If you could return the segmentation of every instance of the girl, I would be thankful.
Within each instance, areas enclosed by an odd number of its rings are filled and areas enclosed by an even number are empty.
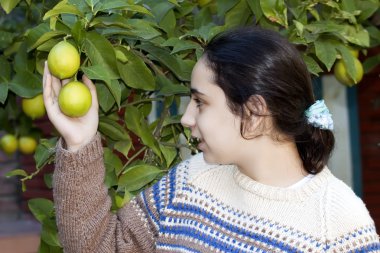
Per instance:
[[[380,252],[380,243],[374,224],[363,202],[341,181],[334,177],[326,165],[334,144],[332,120],[324,101],[315,101],[309,73],[297,50],[276,32],[255,28],[240,28],[219,35],[208,44],[202,57],[194,67],[191,80],[191,100],[181,120],[183,125],[190,128],[193,137],[199,141],[198,148],[202,152],[176,166],[154,186],[144,191],[115,214],[110,212],[111,201],[103,184],[105,171],[100,136],[97,132],[98,116],[98,106],[95,88],[91,81],[84,78],[92,93],[93,103],[91,110],[83,118],[75,119],[65,117],[60,113],[56,98],[62,82],[52,76],[46,66],[44,77],[44,98],[49,118],[63,137],[57,144],[56,167],[53,179],[57,221],[60,239],[65,251],[74,253],[91,252],[310,252]]]

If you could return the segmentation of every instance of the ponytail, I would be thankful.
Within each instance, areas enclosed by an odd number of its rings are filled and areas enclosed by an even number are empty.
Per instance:
[[[326,130],[315,127],[306,123],[305,132],[301,135],[296,137],[296,143],[298,151],[303,162],[303,166],[306,171],[311,174],[316,174],[320,172],[326,166],[328,161],[330,157],[335,144],[335,139],[333,134],[331,130]]]

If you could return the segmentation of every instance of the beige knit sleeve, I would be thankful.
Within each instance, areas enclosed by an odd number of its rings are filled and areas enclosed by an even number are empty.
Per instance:
[[[142,205],[140,205],[137,198],[123,208],[116,214],[110,212],[111,200],[107,193],[107,189],[104,184],[105,170],[103,159],[103,149],[101,143],[100,133],[98,133],[92,142],[75,152],[70,152],[62,147],[64,141],[60,140],[57,145],[56,164],[53,179],[53,188],[56,216],[60,240],[65,252],[70,253],[121,252],[125,253],[150,252],[154,252],[154,238],[157,233],[154,226],[144,219],[144,210]]]

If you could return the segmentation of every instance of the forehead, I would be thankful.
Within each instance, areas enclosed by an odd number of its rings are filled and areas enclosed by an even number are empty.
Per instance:
[[[223,91],[215,84],[214,79],[214,74],[212,70],[208,67],[204,58],[201,58],[195,65],[192,72],[191,79],[191,88],[196,90],[202,93],[208,93],[212,94],[212,92],[218,89],[221,91]]]

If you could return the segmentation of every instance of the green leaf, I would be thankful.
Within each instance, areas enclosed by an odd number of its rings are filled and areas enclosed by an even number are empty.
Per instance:
[[[59,2],[54,8],[44,14],[43,20],[45,20],[51,17],[60,15],[61,14],[71,14],[83,17],[83,14],[73,5],[67,3],[67,0],[62,0],[64,1]]]
[[[126,84],[127,86],[138,89],[147,90],[155,90],[155,83],[154,78],[151,72],[142,59],[134,54],[133,52],[126,49],[122,47],[117,48],[125,55],[128,60],[126,63],[117,62],[117,66],[122,79]]]
[[[53,173],[45,173],[44,176],[44,181],[46,186],[50,189],[52,189],[53,185],[52,183],[53,179]]]
[[[242,0],[226,13],[225,18],[225,26],[228,27],[233,27],[245,25],[247,21],[251,14],[251,10],[250,10],[246,0]]]
[[[165,16],[168,12],[170,10],[174,8],[174,5],[171,3],[167,1],[160,1],[162,2],[157,1],[154,6],[151,6],[154,19],[156,23],[159,23]]]
[[[362,27],[358,28],[351,26],[347,26],[344,28],[346,28],[344,33],[343,35],[347,40],[353,44],[355,44],[362,47],[369,47],[369,36],[368,31],[363,28]]]
[[[117,180],[118,182],[117,176],[121,171],[122,167],[122,163],[118,156],[113,153],[109,148],[105,148],[104,151],[104,161],[106,169],[106,173],[105,182],[108,188],[117,185]]]
[[[41,239],[40,238],[40,243],[38,251],[38,253],[63,253],[63,249],[61,247],[53,246],[50,245],[46,243]]]
[[[260,4],[260,1],[254,0],[247,0],[247,2],[255,17],[256,21],[256,23],[261,19],[263,15]]]
[[[91,9],[95,9],[93,8],[97,5],[95,4],[98,4],[100,0],[85,0],[85,1]]]
[[[101,108],[104,112],[108,112],[113,106],[115,104],[115,100],[113,96],[106,85],[102,83],[97,83],[96,86],[97,93],[99,104]]]
[[[36,161],[36,167],[39,168],[43,167],[46,164],[53,161],[55,152],[55,148],[57,140],[57,136],[53,138],[49,139],[41,139],[39,144],[36,149],[34,156],[34,160]]]
[[[27,46],[25,42],[23,42],[20,46],[17,51],[14,59],[14,63],[13,68],[16,73],[19,72],[24,72],[29,69],[28,57],[27,50]]]
[[[124,118],[128,129],[129,129],[141,138],[142,142],[154,151],[154,153],[161,157],[161,153],[158,144],[149,128],[147,123],[143,115],[139,109],[131,105],[127,105],[125,109],[125,116]]]
[[[285,4],[284,0],[260,0],[260,5],[265,16],[267,18],[272,22],[274,22],[286,27],[288,26],[287,19],[287,8]]]
[[[42,224],[41,239],[46,243],[49,245],[54,246],[58,246],[60,247],[61,245],[58,238],[58,231],[55,219],[50,219],[48,223],[47,220]]]
[[[147,14],[153,16],[151,12],[146,8],[142,6],[134,4],[129,4],[128,1],[120,0],[106,0],[108,1],[104,1],[95,8],[95,11],[103,11],[108,12],[111,10],[116,9],[120,9],[134,12],[138,13]]]
[[[120,28],[130,29],[133,27],[132,26],[127,24],[128,20],[128,19],[118,14],[114,13],[109,16],[99,16],[94,18],[89,25],[90,27],[103,25],[108,27],[111,26],[122,27]]]
[[[308,68],[309,72],[317,76],[320,75],[318,74],[324,71],[320,68],[320,67],[318,63],[311,57],[304,54],[302,54],[303,59],[305,62]]]
[[[39,50],[37,51],[49,52],[55,45],[61,41],[61,39],[51,39],[43,43],[35,49]]]
[[[28,48],[28,52],[39,46],[45,42],[55,37],[61,36],[66,34],[65,33],[61,31],[50,31],[45,33],[37,40],[37,41]]]
[[[0,56],[0,82],[9,82],[11,78],[11,66],[10,64],[4,56]]]
[[[357,81],[356,78],[356,71],[354,59],[355,58],[347,47],[343,45],[338,45],[337,50],[341,53],[342,59],[347,70],[348,75],[350,76],[352,80]]]
[[[319,39],[320,40],[315,41],[314,46],[315,44],[316,55],[324,64],[328,70],[329,71],[330,71],[336,59],[336,49],[335,49],[337,44],[335,41]]]
[[[173,54],[177,53],[181,51],[192,49],[197,49],[201,50],[202,48],[200,45],[192,41],[187,40],[183,39],[180,39],[176,37],[171,37],[173,38],[169,38],[168,40],[161,44],[161,46],[167,47],[168,46],[173,47],[171,54]]]
[[[27,44],[28,50],[29,52],[31,48],[45,33],[51,32],[48,23],[42,23],[32,28],[26,32],[26,40]],[[54,31],[57,32],[59,31]]]
[[[142,38],[146,40],[150,40],[162,34],[159,31],[154,28],[153,29],[154,24],[145,20],[141,19],[128,19],[127,24],[128,25],[133,26],[131,27],[133,28],[128,31],[129,32],[134,35]]]
[[[135,191],[140,189],[149,183],[156,178],[158,174],[162,172],[161,170],[154,166],[143,164],[139,165],[136,165],[131,167],[127,169],[119,179],[118,185],[120,189],[124,188],[128,191]]]
[[[357,2],[357,8],[362,11],[357,19],[358,23],[362,23],[366,21],[365,20],[369,19],[379,8],[379,1],[377,0],[363,0]]]
[[[238,4],[240,0],[218,0],[217,9],[217,13],[219,17],[224,17],[227,12],[237,4]]]
[[[85,37],[85,27],[82,21],[83,20],[78,20],[73,26],[71,30],[71,33],[76,42],[76,44],[81,45],[82,45]]]
[[[14,169],[16,170],[12,170],[6,173],[5,172],[5,177],[10,178],[8,177],[19,176],[25,177],[28,176],[28,175],[25,170],[19,169]]]
[[[370,57],[366,59],[363,63],[363,68],[365,73],[369,73],[371,71],[380,64],[380,55],[377,55]]]
[[[165,159],[167,168],[171,168],[170,167],[172,163],[175,159],[177,155],[177,150],[175,147],[167,146],[163,145],[165,144],[160,144],[160,148],[163,155]]]
[[[4,103],[6,100],[8,96],[8,84],[6,83],[0,83],[0,103],[4,104]]]
[[[103,66],[105,72],[107,72],[110,76],[114,77],[118,77],[120,75],[115,71],[117,70],[115,53],[112,45],[106,38],[99,34],[95,32],[87,32],[84,45],[84,49],[92,64],[93,65],[99,65]]]
[[[167,13],[160,22],[159,25],[167,34],[168,36],[172,36],[174,33],[175,28],[177,23],[175,15],[173,10],[172,9],[167,12]]]
[[[33,97],[41,93],[42,93],[42,82],[41,77],[27,70],[19,70],[9,84],[9,89],[19,96],[29,98]]]
[[[121,208],[131,200],[133,196],[131,193],[126,190],[124,190],[124,194],[122,198],[120,195],[116,194],[115,199],[116,204],[118,208]]]
[[[169,51],[162,48],[157,47],[147,43],[145,44],[139,45],[138,47],[149,53],[154,59],[160,62],[172,71],[180,80],[185,81],[190,81],[190,78],[193,65],[189,65],[183,60],[179,58],[174,55],[171,55]]]
[[[157,75],[156,78],[160,88],[158,93],[157,96],[161,96],[182,95],[186,94],[187,95],[189,94],[190,90],[189,88],[181,84],[175,84],[169,79],[162,75]]]
[[[121,153],[127,158],[130,150],[132,146],[132,142],[130,138],[129,140],[125,140],[119,141],[115,143],[114,148]]]
[[[11,45],[11,44],[13,40],[15,36],[16,38],[16,34],[2,30],[0,30],[0,48],[1,50],[6,48]]]
[[[129,135],[125,129],[116,121],[112,119],[110,119],[106,117],[100,117],[99,122],[99,131],[113,140],[117,141],[122,140],[128,140],[130,139]]]
[[[213,22],[213,16],[210,10],[210,8],[201,8],[197,15],[194,15],[194,28],[198,28],[202,26],[206,25]]]
[[[7,15],[8,14],[9,14],[17,5],[20,1],[21,0],[0,0],[1,7],[3,8]]]
[[[98,65],[87,66],[89,67],[83,67],[81,68],[88,78],[97,80],[101,80],[105,82],[109,83],[114,79],[118,79],[119,77],[115,72],[111,73],[106,70],[108,69],[104,69],[104,66],[102,65],[96,64]]]
[[[41,198],[33,198],[35,199],[31,199],[28,201],[28,205],[29,209],[37,220],[42,223],[46,220],[53,217],[54,209],[54,205],[52,201],[47,199]]]

